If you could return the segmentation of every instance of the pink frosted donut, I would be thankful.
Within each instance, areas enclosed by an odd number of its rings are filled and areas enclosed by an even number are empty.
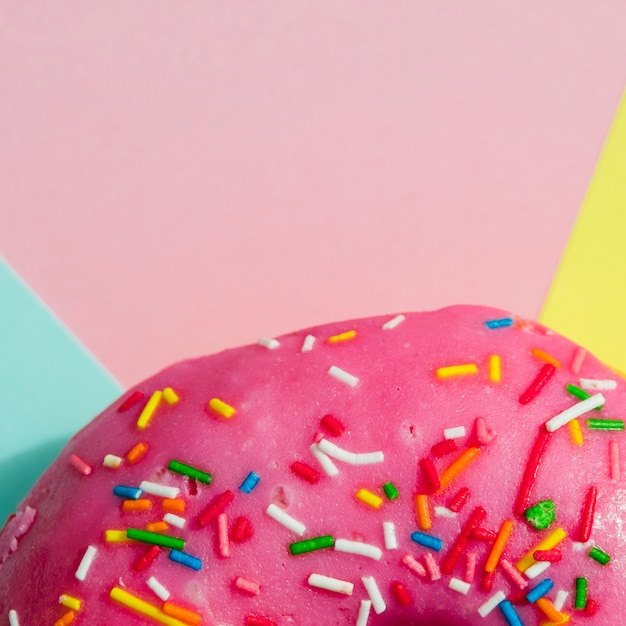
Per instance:
[[[539,325],[491,308],[457,306],[434,312],[362,319],[321,326],[172,366],[134,388],[77,434],[35,486],[0,534],[0,624],[119,626],[146,624],[227,626],[442,625],[624,624],[625,529],[626,491],[619,471],[626,389],[621,377],[573,343]]]

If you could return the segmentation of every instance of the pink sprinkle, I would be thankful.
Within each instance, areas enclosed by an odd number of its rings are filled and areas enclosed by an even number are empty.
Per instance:
[[[586,357],[587,351],[581,347],[577,347],[574,353],[570,366],[571,371],[575,374],[578,374]]]
[[[219,553],[221,557],[226,558],[230,557],[230,546],[228,534],[228,530],[227,517],[226,513],[221,513],[217,516],[218,538]]]
[[[424,577],[426,576],[426,571],[423,565],[418,561],[410,554],[405,554],[400,561],[419,576]]]
[[[431,552],[426,552],[424,556],[424,560],[426,571],[427,571],[431,581],[435,581],[441,579],[441,574],[440,569],[434,557]]]
[[[478,554],[474,552],[468,552],[466,555],[466,565],[464,577],[464,582],[470,584],[474,582],[476,566],[477,564]]]
[[[612,439],[609,443],[610,476],[611,480],[619,481],[621,473],[620,468],[620,449],[618,441]]]
[[[520,590],[524,589],[528,586],[528,582],[511,562],[506,559],[501,558],[499,563],[501,568],[507,575],[512,582],[517,585]]]
[[[321,440],[325,438],[326,435],[325,434],[321,432],[317,432],[315,435],[313,440],[315,444],[319,444]]]
[[[82,475],[87,476],[92,473],[92,467],[82,460],[81,458],[74,454],[69,457],[69,462],[71,466],[78,470]]]
[[[496,433],[491,429],[487,427],[486,421],[483,417],[479,417],[475,419],[476,435],[479,445],[486,445],[495,439]]]
[[[260,585],[256,582],[245,579],[239,576],[234,580],[234,586],[238,589],[243,591],[251,595],[258,595],[260,592]]]

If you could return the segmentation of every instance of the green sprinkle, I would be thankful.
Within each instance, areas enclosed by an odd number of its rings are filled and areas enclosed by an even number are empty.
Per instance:
[[[314,551],[319,549],[333,547],[335,543],[333,536],[329,535],[312,538],[292,543],[288,546],[292,555],[297,555]]]
[[[597,547],[593,547],[588,553],[591,558],[595,560],[602,565],[606,565],[610,560],[610,556],[606,553]]]
[[[556,518],[556,511],[554,503],[552,500],[544,500],[531,507],[524,512],[525,518],[530,525],[537,530],[543,530],[549,527]]]
[[[587,420],[588,428],[594,430],[609,430],[611,431],[624,430],[624,421],[615,419],[597,419],[591,418]]]
[[[175,460],[171,460],[168,465],[168,469],[179,474],[188,476],[206,484],[210,484],[212,479],[212,475],[198,469]]]
[[[390,500],[396,500],[399,496],[399,492],[395,485],[391,482],[388,482],[383,485],[383,490],[386,496]]]
[[[575,597],[574,608],[577,609],[583,610],[586,608],[587,600],[587,579],[583,577],[577,577],[575,580]]]
[[[587,391],[572,384],[566,384],[566,391],[578,399],[583,400],[587,399],[592,396]],[[598,411],[602,409],[604,405],[595,408],[595,410]]]
[[[128,538],[173,549],[182,551],[185,544],[185,540],[176,537],[155,533],[133,528],[128,528],[126,532]]]

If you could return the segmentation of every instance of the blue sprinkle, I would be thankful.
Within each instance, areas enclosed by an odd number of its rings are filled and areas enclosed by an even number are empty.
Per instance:
[[[120,485],[116,485],[113,489],[113,493],[117,496],[122,498],[136,500],[140,498],[143,492],[141,488],[131,487]]]
[[[497,319],[489,320],[485,322],[486,326],[490,329],[494,329],[511,326],[514,324],[513,318],[501,318]]]
[[[510,601],[504,599],[498,606],[504,617],[509,625],[510,626],[524,626],[519,616]]]
[[[245,479],[239,488],[239,490],[245,493],[250,493],[256,486],[260,478],[261,477],[254,472],[252,470]]]
[[[202,561],[198,558],[184,552],[178,550],[172,549],[169,554],[169,559],[175,562],[186,566],[197,571],[201,569],[202,565]]]
[[[434,550],[438,552],[442,550],[443,544],[441,539],[432,535],[418,531],[416,531],[411,534],[411,540],[423,546]]]
[[[553,581],[549,578],[545,578],[539,583],[528,593],[526,597],[529,602],[533,603],[540,598],[550,591],[554,585]]]

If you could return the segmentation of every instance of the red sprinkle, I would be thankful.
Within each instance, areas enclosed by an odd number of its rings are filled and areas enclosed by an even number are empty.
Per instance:
[[[410,604],[412,600],[405,586],[401,582],[397,581],[391,581],[391,589],[394,596],[397,602],[402,606],[406,606]]]
[[[144,397],[144,393],[139,391],[134,391],[118,408],[118,412],[124,412],[130,408],[140,400]]]
[[[441,571],[447,575],[451,574],[456,564],[463,553],[475,529],[478,528],[486,516],[485,508],[477,507],[473,512],[468,520],[461,530],[450,550],[446,556],[441,567]]]
[[[215,498],[197,518],[196,522],[200,527],[204,527],[217,517],[234,498],[234,494],[229,489]]]
[[[494,581],[496,570],[490,572],[484,572],[481,582],[481,588],[485,591],[491,591]]]
[[[341,436],[346,429],[345,425],[331,414],[327,414],[321,418],[321,424],[331,435],[336,436]]]
[[[134,563],[133,568],[136,572],[140,572],[144,570],[157,558],[161,551],[161,548],[157,545],[153,545]]]
[[[425,458],[419,461],[419,465],[431,493],[438,491],[440,487],[440,477],[431,459]]]
[[[251,521],[246,517],[241,516],[236,519],[233,528],[231,532],[231,539],[236,542],[240,543],[252,537],[253,533],[253,529]]]
[[[559,549],[553,548],[555,549],[543,550],[535,550],[533,553],[533,558],[537,561],[559,562],[562,558],[562,553]]]
[[[589,616],[592,616],[596,614],[598,608],[598,604],[596,600],[587,598],[587,601],[585,609],[585,614]]]
[[[463,487],[453,496],[449,502],[448,507],[451,510],[458,513],[465,506],[468,501],[471,494],[470,490],[466,487]]]
[[[246,626],[277,626],[277,623],[273,620],[269,618],[263,616],[255,615],[247,615],[245,622]]]
[[[472,538],[474,539],[486,542],[493,542],[496,540],[497,534],[495,531],[483,528],[477,528],[473,531]]]
[[[542,424],[532,449],[523,475],[514,509],[515,514],[521,516],[529,506],[531,493],[536,479],[540,464],[545,453],[552,433],[546,430]]]
[[[597,498],[597,487],[591,486],[587,491],[582,512],[581,519],[578,531],[578,541],[585,543],[590,539],[593,527]]]
[[[536,398],[546,384],[554,374],[556,371],[556,367],[550,363],[546,363],[539,371],[539,372],[527,389],[523,392],[519,398],[519,402],[524,405],[529,403]]]
[[[458,445],[454,439],[446,439],[442,441],[435,444],[431,447],[431,451],[434,456],[439,457],[447,455],[458,450]]]
[[[291,471],[299,477],[311,484],[315,484],[318,483],[320,477],[320,473],[314,468],[307,464],[300,461],[294,461],[290,466]]]

